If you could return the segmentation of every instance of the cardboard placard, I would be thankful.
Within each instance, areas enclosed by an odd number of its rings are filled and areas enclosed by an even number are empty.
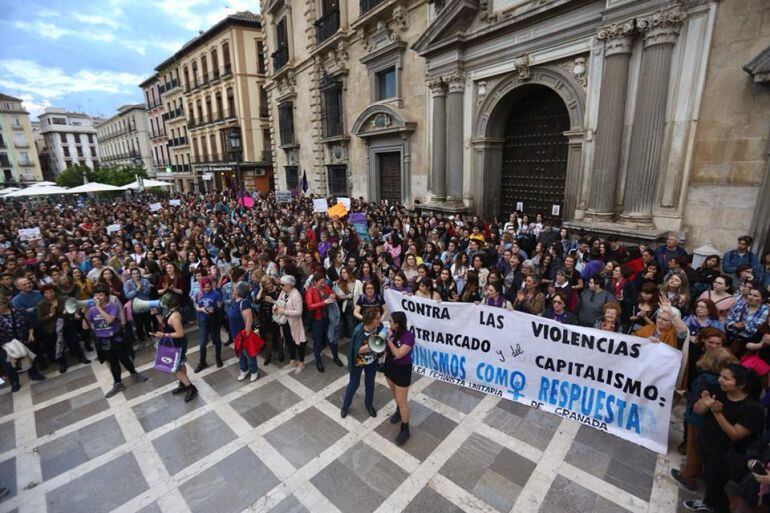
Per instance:
[[[149,209],[151,212],[155,212],[161,209],[162,208],[161,203],[157,202],[149,205]]]
[[[347,212],[348,211],[349,213],[351,206],[351,199],[347,197],[338,197],[336,202],[343,204]]]
[[[179,199],[172,199],[170,200],[169,201],[169,205],[172,206],[181,206],[181,200]]]
[[[107,225],[106,230],[108,234],[119,231],[121,229],[121,225],[120,223],[116,223],[116,224]]]
[[[287,190],[276,190],[276,203],[280,204],[285,203],[290,203],[292,200],[292,195],[291,191]]]
[[[347,211],[342,203],[337,203],[328,209],[327,214],[331,217],[337,217],[342,218],[347,215]]]
[[[317,198],[313,200],[314,212],[321,213],[326,213],[329,209],[327,200],[324,198]]]

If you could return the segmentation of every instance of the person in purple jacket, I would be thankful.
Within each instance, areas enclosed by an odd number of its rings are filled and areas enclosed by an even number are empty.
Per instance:
[[[109,302],[109,291],[106,286],[100,285],[94,288],[94,306],[89,309],[86,316],[95,337],[97,354],[100,362],[108,361],[114,382],[112,389],[106,393],[105,397],[109,398],[126,389],[121,380],[121,363],[132,376],[136,382],[143,382],[148,379],[136,371],[134,364],[129,354],[130,347],[121,335],[120,304]]]
[[[390,418],[392,425],[401,421],[401,429],[395,440],[398,445],[402,445],[410,438],[409,425],[408,393],[411,382],[412,364],[411,352],[415,343],[414,335],[407,328],[407,320],[404,312],[392,312],[390,321],[384,371],[388,383],[398,408]]]

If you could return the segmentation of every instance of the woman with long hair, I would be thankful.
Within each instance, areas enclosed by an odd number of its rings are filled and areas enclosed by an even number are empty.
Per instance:
[[[729,499],[724,489],[730,478],[730,454],[743,455],[754,438],[762,432],[764,424],[764,415],[762,406],[757,402],[760,390],[759,382],[754,372],[738,364],[732,363],[722,369],[718,379],[718,385],[707,388],[693,406],[693,413],[703,416],[703,425],[698,435],[700,449],[704,464],[703,478],[706,489],[704,499],[690,499],[683,502],[687,510],[706,511],[710,509],[718,513],[726,513],[730,511]]]
[[[436,289],[442,301],[448,301],[457,302],[459,299],[455,283],[452,278],[450,269],[445,267],[440,270],[436,283]]]
[[[452,277],[457,287],[458,294],[462,294],[464,288],[466,283],[466,274],[468,270],[468,257],[466,252],[460,250],[457,254],[451,266],[451,271]]]
[[[415,342],[414,336],[407,328],[407,322],[406,315],[402,312],[394,312],[391,316],[387,339],[387,348],[385,354],[384,374],[397,406],[395,411],[389,419],[390,423],[395,424],[400,422],[400,430],[395,440],[398,445],[402,445],[410,438],[409,425],[408,393],[411,382],[412,365],[411,354]]]
[[[414,283],[419,274],[418,268],[417,257],[411,253],[407,253],[404,258],[404,262],[401,269],[407,279],[410,283]]]
[[[660,294],[665,297],[670,301],[672,306],[680,310],[684,314],[689,312],[690,295],[688,278],[684,272],[677,270],[672,270],[664,278],[663,282],[660,287]]]
[[[314,343],[314,353],[317,370],[321,372],[326,372],[321,357],[321,350],[325,344],[329,346],[335,364],[339,366],[344,365],[339,358],[337,341],[328,335],[336,331],[334,327],[339,321],[339,311],[336,304],[336,297],[326,282],[326,277],[324,273],[318,272],[312,276],[312,286],[305,291],[305,301],[312,318],[312,335]],[[332,307],[337,313],[337,318],[335,319]]]
[[[482,302],[483,305],[513,310],[513,305],[502,295],[502,286],[501,282],[489,282],[485,288],[485,296]]]
[[[433,280],[427,276],[419,280],[417,285],[417,289],[414,294],[416,298],[417,297],[434,300],[435,301],[440,301],[441,299],[440,295],[434,288]]]
[[[466,272],[465,278],[466,280],[465,286],[460,296],[460,302],[479,304],[482,299],[482,294],[477,272],[471,269]]]
[[[345,327],[342,332],[347,336],[351,336],[357,322],[354,313],[355,305],[363,291],[363,283],[353,274],[346,268],[342,268],[339,274],[339,278],[334,285],[333,291],[336,295],[341,314],[341,319]]]
[[[719,274],[713,277],[711,284],[711,289],[703,292],[698,299],[707,299],[713,302],[718,312],[719,318],[722,323],[726,322],[728,313],[737,300],[732,293],[732,278],[725,275]]]

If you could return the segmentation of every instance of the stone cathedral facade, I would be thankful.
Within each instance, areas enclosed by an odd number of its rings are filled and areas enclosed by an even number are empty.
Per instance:
[[[710,237],[719,249],[729,249],[737,232],[753,234],[761,247],[766,243],[770,210],[768,175],[770,6],[763,0],[437,0],[432,2],[401,0],[267,0],[261,7],[272,61],[267,88],[270,96],[277,188],[294,188],[306,172],[312,192],[392,200],[444,212],[467,211],[490,217],[517,211],[541,214],[572,227],[649,241],[669,230],[680,231],[692,248]]]

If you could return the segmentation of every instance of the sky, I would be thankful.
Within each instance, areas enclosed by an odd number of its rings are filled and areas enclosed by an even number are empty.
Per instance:
[[[138,84],[151,76],[156,66],[171,55],[200,30],[205,30],[229,14],[244,10],[259,11],[259,0],[0,0],[0,92],[22,99],[33,120],[47,107],[60,107],[102,117],[111,117],[120,105],[143,102],[143,94]]]

